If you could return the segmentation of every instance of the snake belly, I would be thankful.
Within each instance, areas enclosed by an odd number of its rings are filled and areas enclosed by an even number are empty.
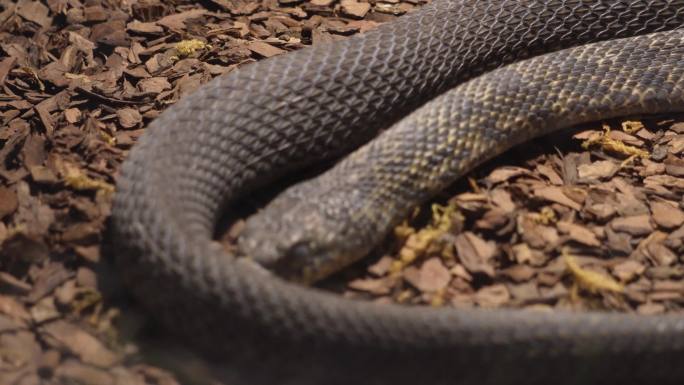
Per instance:
[[[244,383],[284,384],[413,383],[447,384],[580,383],[585,380],[627,383],[650,381],[679,383],[684,377],[684,317],[557,313],[504,310],[413,309],[355,301],[286,282],[266,272],[250,260],[229,255],[213,238],[215,224],[226,205],[298,167],[345,153],[367,140],[387,124],[396,122],[408,111],[424,105],[334,168],[331,173],[354,176],[338,185],[350,194],[341,197],[315,183],[295,190],[319,193],[303,213],[334,213],[320,205],[336,204],[339,210],[370,208],[372,220],[354,218],[359,226],[382,235],[395,219],[371,209],[380,199],[395,202],[383,207],[397,217],[407,203],[418,203],[484,159],[533,136],[576,123],[619,115],[682,110],[683,34],[677,31],[590,45],[540,57],[490,72],[425,103],[428,99],[481,72],[521,58],[582,43],[678,28],[684,20],[683,1],[439,1],[357,38],[303,50],[251,65],[216,79],[170,108],[151,124],[122,167],[111,218],[111,238],[124,279],[139,302],[169,329],[237,368]],[[372,158],[372,166],[378,173],[363,171],[362,164]]]

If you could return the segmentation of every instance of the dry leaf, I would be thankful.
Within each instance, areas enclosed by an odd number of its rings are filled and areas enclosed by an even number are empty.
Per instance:
[[[681,226],[684,222],[684,213],[675,205],[660,201],[651,201],[650,206],[654,222],[659,226],[668,229],[670,229]]]
[[[451,275],[449,271],[443,264],[439,258],[430,258],[418,269],[414,267],[408,268],[404,271],[404,278],[416,288],[424,292],[434,292],[446,288],[451,279]]]
[[[85,363],[101,367],[109,367],[115,364],[119,360],[118,356],[108,349],[97,339],[77,326],[60,320],[44,325],[41,329],[43,335],[56,341],[56,347],[63,346],[78,357]]]
[[[575,224],[567,222],[562,221],[557,223],[558,229],[562,232],[568,234],[571,239],[580,243],[584,244],[588,246],[596,247],[600,247],[601,243],[593,232],[582,226]]]
[[[586,182],[597,182],[598,180],[605,179],[612,177],[619,169],[619,165],[612,161],[606,160],[594,162],[588,165],[582,165],[578,166],[578,177],[582,180]]]
[[[505,285],[501,284],[496,285],[486,286],[479,290],[475,295],[475,301],[479,306],[484,307],[497,307],[509,301],[511,295]]]
[[[651,233],[654,229],[650,221],[650,215],[638,215],[636,216],[621,217],[615,219],[610,222],[610,226],[616,231],[625,232],[635,236],[644,235]]]
[[[471,273],[483,273],[491,277],[495,275],[491,260],[497,253],[496,245],[492,242],[488,242],[471,232],[466,232],[456,236],[455,243],[456,251],[458,258],[465,268]]]
[[[539,188],[534,190],[534,195],[545,200],[552,202],[558,203],[579,211],[581,209],[581,205],[575,201],[571,199],[566,195],[561,187],[550,186]]]

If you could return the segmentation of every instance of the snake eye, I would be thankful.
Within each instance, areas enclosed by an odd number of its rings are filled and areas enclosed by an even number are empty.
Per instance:
[[[308,242],[297,242],[289,248],[286,254],[285,258],[291,261],[295,265],[299,264],[303,264],[307,258],[311,256],[311,248]]]
[[[312,254],[312,250],[308,242],[301,241],[303,242],[298,242],[289,247],[277,261],[273,268],[274,271],[279,275],[285,278],[293,280],[300,280],[304,270],[309,264],[309,259]]]

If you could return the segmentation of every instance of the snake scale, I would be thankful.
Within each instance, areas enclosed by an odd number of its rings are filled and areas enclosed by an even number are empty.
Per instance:
[[[111,237],[124,278],[139,302],[167,327],[207,353],[221,359],[244,384],[395,384],[632,383],[680,383],[684,376],[684,317],[671,315],[644,317],[622,314],[411,308],[354,301],[278,279],[252,260],[231,255],[213,238],[218,217],[234,201],[301,167],[345,154],[369,140],[385,127],[392,126],[318,179],[292,188],[249,222],[240,247],[262,262],[285,270],[278,253],[302,261],[314,254],[326,261],[333,246],[348,259],[365,253],[406,211],[484,160],[534,136],[582,122],[622,115],[684,110],[684,33],[676,30],[684,21],[684,0],[487,0],[435,0],[432,4],[360,36],[329,44],[316,46],[249,65],[214,80],[163,112],[148,128],[122,166],[111,218]],[[332,263],[326,262],[312,273],[326,273]],[[476,77],[485,71],[520,61]]]

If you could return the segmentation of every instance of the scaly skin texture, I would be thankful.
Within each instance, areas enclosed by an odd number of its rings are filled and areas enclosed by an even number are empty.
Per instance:
[[[283,281],[270,274],[252,260],[229,255],[213,238],[215,225],[224,205],[296,167],[344,152],[441,91],[485,69],[534,53],[601,39],[675,28],[684,22],[682,1],[546,1],[441,1],[358,38],[304,50],[252,65],[215,80],[167,110],[149,127],[124,164],[113,207],[111,237],[123,275],[138,300],[169,329],[230,365],[246,384],[316,384],[436,384],[583,383],[587,381],[680,383],[684,376],[684,317],[671,315],[646,317],[595,313],[578,314],[506,310],[497,311],[412,308],[355,301]],[[483,160],[531,137],[580,122],[627,114],[683,110],[684,33],[664,32],[644,37],[585,46],[500,69],[461,85],[428,103],[343,161],[327,175],[274,201],[285,222],[316,234],[305,243],[282,240],[296,233],[275,225],[275,244],[285,242],[284,252],[295,256],[348,243],[352,254],[363,254],[372,240],[380,238],[406,211]],[[353,237],[362,228],[361,240],[331,241],[332,233]],[[269,232],[274,221],[254,219],[251,230],[261,222]],[[296,191],[314,194],[304,202]],[[347,226],[340,229],[331,219]]]

